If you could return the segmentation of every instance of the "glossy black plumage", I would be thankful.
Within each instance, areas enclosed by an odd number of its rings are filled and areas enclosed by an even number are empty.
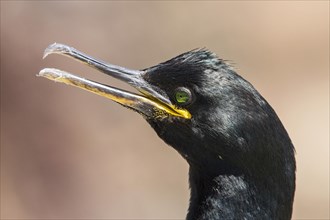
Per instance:
[[[286,131],[273,109],[255,89],[251,84],[235,73],[233,69],[222,60],[218,59],[216,55],[206,50],[194,50],[151,68],[146,69],[145,79],[152,84],[160,88],[173,98],[172,91],[177,87],[183,86],[193,90],[195,100],[191,105],[186,107],[193,116],[191,120],[187,121],[176,118],[161,120],[147,119],[160,137],[175,149],[186,159],[190,166],[189,179],[191,190],[190,208],[186,219],[290,219],[295,188],[295,169],[294,148]]]
[[[55,53],[65,55],[78,60],[111,76],[127,82],[138,90],[140,94],[131,93],[123,90],[88,80],[57,69],[44,69],[38,75],[58,82],[62,82],[94,93],[108,98],[141,114],[153,128],[161,139],[178,151],[189,164],[189,182],[191,190],[190,204],[187,216],[187,220],[204,219],[272,219],[285,220],[291,218],[295,186],[295,167],[294,148],[286,131],[273,109],[261,95],[255,90],[253,86],[241,77],[228,65],[213,53],[203,49],[190,51],[158,65],[141,71],[124,68],[98,60],[71,47],[56,43],[46,48],[45,55]],[[178,98],[177,91],[183,96]]]

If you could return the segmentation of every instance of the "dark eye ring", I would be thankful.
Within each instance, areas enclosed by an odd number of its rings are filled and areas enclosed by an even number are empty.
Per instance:
[[[191,104],[193,100],[193,96],[192,91],[185,87],[179,87],[174,90],[174,99],[177,104],[182,105],[187,105]]]

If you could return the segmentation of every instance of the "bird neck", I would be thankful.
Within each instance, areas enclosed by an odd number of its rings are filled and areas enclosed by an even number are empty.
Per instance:
[[[279,201],[284,203],[280,205],[276,202],[274,202],[274,197],[270,189],[261,189],[264,187],[257,186],[243,175],[225,174],[213,175],[203,172],[197,171],[190,167],[189,178],[191,194],[189,210],[186,218],[187,220],[198,219],[269,219],[290,219],[290,216],[282,216],[286,211],[284,206],[286,206],[285,201]],[[273,215],[274,211],[277,212],[276,216]]]

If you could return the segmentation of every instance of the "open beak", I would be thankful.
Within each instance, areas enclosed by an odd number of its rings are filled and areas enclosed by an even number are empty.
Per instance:
[[[138,112],[148,118],[154,118],[159,119],[171,116],[187,119],[191,119],[191,114],[186,109],[182,109],[172,104],[168,97],[159,92],[159,89],[151,85],[143,79],[144,71],[132,70],[122,67],[106,63],[100,60],[98,60],[75,49],[66,45],[54,43],[46,48],[43,58],[54,53],[64,55],[78,60],[106,74],[116,78],[129,84],[138,90],[141,94],[136,94],[106,85],[102,84],[56,69],[50,68],[46,68],[40,71],[38,75],[57,82],[60,82],[80,88],[110,99],[122,105]]]

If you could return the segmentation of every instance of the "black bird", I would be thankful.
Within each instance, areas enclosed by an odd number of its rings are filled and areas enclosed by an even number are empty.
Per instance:
[[[205,49],[198,49],[187,52],[161,64],[140,71],[132,70],[106,63],[91,57],[71,47],[56,43],[49,46],[45,51],[44,58],[49,54],[56,53],[75,58],[107,74],[130,84],[138,90],[139,94],[129,92],[82,78],[57,69],[43,69],[38,75],[52,80],[79,87],[110,99],[141,114],[156,132],[158,136],[180,153],[189,165],[189,180],[191,191],[190,205],[186,219],[276,219],[283,220],[291,218],[295,186],[295,166],[294,147],[286,131],[275,112],[267,102],[256,90],[252,85],[236,73],[224,60],[220,59],[213,53]]]

